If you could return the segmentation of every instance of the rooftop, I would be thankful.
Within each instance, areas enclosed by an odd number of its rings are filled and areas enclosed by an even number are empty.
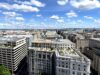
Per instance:
[[[93,40],[100,41],[100,38],[90,38]]]
[[[0,44],[0,48],[5,48],[10,49],[8,48],[13,48],[15,46],[7,45],[9,46],[2,44]]]
[[[61,44],[74,44],[74,43],[67,39],[57,39],[53,40],[45,39],[36,39],[32,42],[39,43],[48,43]]]
[[[50,52],[54,51],[54,50],[50,48],[46,48],[34,47],[29,47],[29,49],[32,49],[36,51],[49,51]]]
[[[22,38],[16,37],[8,37],[2,36],[4,37],[0,37],[0,42],[8,42],[6,41],[14,42]]]
[[[56,31],[48,31],[47,30],[46,35],[57,35]]]
[[[57,53],[58,56],[75,56],[79,57],[78,53],[72,48],[60,48],[62,49],[58,49],[56,53]]]
[[[1,37],[0,38],[0,48],[11,48],[15,47],[16,43],[16,41],[17,41],[22,38],[14,37],[7,37],[3,36]]]
[[[19,38],[26,37],[33,37],[33,36],[29,34],[25,34],[24,36],[24,34],[18,35],[14,34],[16,35],[7,35],[3,37],[9,37],[14,38],[15,37]]]

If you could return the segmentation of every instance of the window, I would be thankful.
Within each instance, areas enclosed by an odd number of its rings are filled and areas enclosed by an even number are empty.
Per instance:
[[[44,54],[43,56],[44,60],[46,58]]]
[[[39,54],[39,58],[41,58],[41,54]]]
[[[66,74],[68,74],[68,70],[66,70]]]
[[[73,64],[73,70],[75,70],[75,64]]]
[[[73,75],[75,74],[74,70],[73,72]]]
[[[50,55],[47,55],[47,58],[50,59]]]
[[[86,75],[86,73],[82,74],[85,75]]]
[[[84,64],[84,71],[86,71],[86,66]]]
[[[64,67],[64,65],[61,66]]]
[[[64,70],[62,68],[62,72],[64,72]]]
[[[80,72],[80,65],[78,65],[78,69]]]
[[[68,68],[68,65],[66,65],[66,68]]]
[[[81,72],[77,72],[77,75],[81,75]]]
[[[59,66],[60,68],[60,63]]]

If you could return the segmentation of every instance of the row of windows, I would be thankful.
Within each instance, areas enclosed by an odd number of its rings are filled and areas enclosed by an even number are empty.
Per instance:
[[[86,67],[87,68],[85,64],[84,66],[79,64],[80,65],[73,64],[73,70],[79,69],[77,70],[82,71],[86,71]]]
[[[47,59],[45,58],[50,59],[50,55],[47,55],[43,54],[45,55],[39,54],[38,57],[40,58]]]
[[[59,47],[75,47],[75,45],[71,44],[70,45],[66,44],[57,44],[45,43],[32,43],[32,46],[35,47],[52,47],[50,46],[54,47],[58,46]]]
[[[63,74],[70,75],[70,74],[73,75],[88,75],[85,73],[73,71],[70,72],[69,70],[61,69],[60,69],[55,73],[59,73],[56,75],[65,75]]]
[[[57,61],[70,61],[70,59],[66,58],[57,58]]]
[[[72,69],[75,70],[82,71],[86,71],[86,67],[87,69],[86,65],[82,65],[78,64],[80,65],[74,64],[72,64],[72,65],[68,62],[63,62],[59,61],[59,63],[58,61],[56,65],[60,67],[69,68],[71,67],[69,66],[72,66]]]
[[[18,45],[19,45],[25,42],[23,41],[25,40],[20,40],[22,41],[18,41],[17,44]]]

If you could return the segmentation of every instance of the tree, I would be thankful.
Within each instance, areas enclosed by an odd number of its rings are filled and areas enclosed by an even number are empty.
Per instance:
[[[8,70],[4,65],[0,65],[0,75],[11,75],[10,70],[9,72],[9,68]]]
[[[44,72],[41,72],[37,75],[48,75],[48,74]]]

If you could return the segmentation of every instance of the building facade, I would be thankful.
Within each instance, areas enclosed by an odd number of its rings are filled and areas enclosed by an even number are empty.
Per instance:
[[[46,40],[42,39],[37,39],[33,41],[32,42],[32,47],[42,47],[51,48],[55,48],[59,47],[60,48],[65,48],[63,47],[67,48],[71,48],[69,47],[74,48],[75,48],[75,44],[70,41],[71,40],[65,39],[58,39],[52,40],[44,39]]]
[[[56,75],[90,75],[90,60],[79,52],[77,49],[77,51],[73,49],[69,48],[71,49],[57,49],[55,53],[56,54],[56,58],[55,56],[56,60],[55,58],[56,63],[55,67],[56,65],[56,69],[55,72],[56,70]]]
[[[26,38],[22,38],[12,37],[5,38],[7,37],[4,37],[0,38],[0,64],[3,64],[13,72],[17,70],[18,66],[19,65],[21,60],[27,55],[27,49]]]
[[[92,38],[90,39],[89,40],[89,47],[88,47],[84,49],[84,53],[87,57],[91,59],[91,67],[93,71],[94,71],[96,75],[100,75],[100,65],[99,67],[100,63],[100,38]]]
[[[43,75],[41,74],[46,75],[52,75],[52,68],[53,70],[52,66],[52,62],[53,58],[52,60],[53,52],[50,48],[41,48],[33,47],[29,47],[28,59],[29,63],[28,66],[29,64],[29,75]]]
[[[79,48],[81,52],[84,53],[84,49],[87,47],[89,47],[89,39],[77,39],[76,42],[76,47],[78,50]]]

